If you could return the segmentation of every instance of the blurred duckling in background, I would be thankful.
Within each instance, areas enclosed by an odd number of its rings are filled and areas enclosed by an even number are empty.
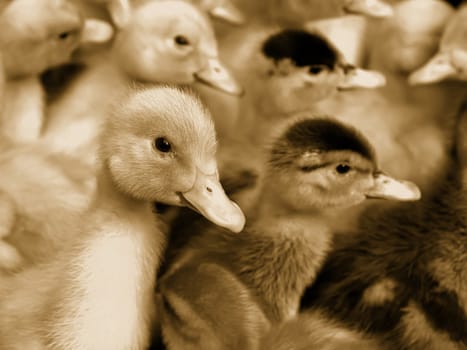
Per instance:
[[[83,20],[77,8],[68,0],[17,0],[9,2],[0,15],[0,50],[3,54],[3,62],[6,78],[5,91],[0,121],[3,134],[19,142],[26,142],[39,139],[44,117],[44,94],[38,75],[47,69],[67,62],[71,59],[71,55],[78,47],[80,43],[92,41],[104,41],[111,39],[109,35],[102,37],[102,31],[112,34],[111,25],[95,20]]]
[[[401,200],[417,200],[421,194],[414,184],[396,180],[383,174],[377,166],[372,148],[358,132],[332,119],[320,117],[308,117],[294,122],[273,144],[270,154],[260,193],[249,216],[247,226],[240,236],[213,228],[198,233],[184,248],[159,281],[159,291],[164,312],[162,319],[162,332],[169,349],[242,349],[257,348],[255,343],[268,328],[268,322],[275,324],[294,317],[298,311],[299,301],[305,286],[313,281],[330,247],[331,233],[326,222],[340,210],[344,210],[369,198],[379,198]],[[192,232],[193,226],[183,228]],[[232,315],[225,310],[234,310]]]
[[[450,171],[431,197],[427,196],[419,203],[402,205],[389,211],[383,211],[365,218],[359,229],[359,234],[339,241],[336,249],[331,254],[315,282],[306,292],[301,305],[306,310],[317,310],[328,317],[344,323],[349,327],[365,332],[388,343],[390,349],[424,350],[447,349],[465,349],[467,345],[467,225],[466,217],[467,151],[466,143],[467,125],[467,109],[464,110],[458,136],[457,159],[450,165]]]
[[[135,0],[73,0],[76,4],[82,11],[85,16],[95,17],[102,18],[106,20],[110,20],[117,28],[123,27],[128,20],[128,16],[130,13],[131,3]]]
[[[332,350],[391,350],[375,337],[353,329],[344,323],[328,317],[325,314],[317,312],[306,312],[297,315],[297,317],[281,323],[273,327],[264,336],[261,341],[260,350],[304,350],[309,349]]]
[[[63,97],[52,104],[49,110],[49,119],[44,135],[45,140],[55,149],[73,154],[91,163],[94,161],[98,126],[112,101],[132,82],[147,83],[159,83],[190,84],[197,80],[232,94],[240,93],[241,89],[232,77],[219,61],[218,56],[217,45],[212,28],[207,18],[195,6],[183,1],[151,1],[132,9],[128,22],[117,34],[111,51],[79,76],[73,83]]]
[[[146,349],[154,313],[153,300],[156,273],[165,245],[165,232],[162,224],[153,213],[152,202],[156,201],[172,205],[188,205],[216,223],[235,232],[241,231],[245,220],[241,211],[225,194],[217,178],[214,126],[206,110],[197,99],[175,88],[157,87],[130,93],[109,115],[101,136],[100,163],[97,193],[87,211],[75,221],[68,222],[61,230],[74,231],[66,247],[50,256],[50,260],[3,280],[0,289],[0,348],[5,349]]]
[[[88,207],[95,189],[94,172],[92,168],[82,163],[77,159],[67,155],[52,152],[46,145],[35,142],[22,145],[16,145],[12,143],[3,142],[0,157],[0,235],[3,240],[0,245],[0,271],[7,273],[15,272],[48,259],[53,252],[59,251],[68,240],[70,232],[63,229]]]
[[[128,16],[132,6],[136,6],[149,1],[166,1],[164,0],[78,0],[76,1],[86,8],[91,15],[95,12],[102,12],[102,8],[106,9],[113,23],[118,27],[124,27],[125,23],[129,20]],[[207,13],[213,18],[221,20],[231,24],[238,25],[243,24],[245,20],[243,15],[230,0],[185,0],[200,8],[203,11]],[[97,5],[98,9],[95,8]]]
[[[435,83],[447,79],[457,79],[467,81],[467,3],[464,3],[449,19],[444,30],[439,46],[439,51],[426,64],[410,75],[409,80],[410,84],[426,84]]]
[[[343,94],[339,94],[316,105],[317,110],[331,113],[339,119],[360,129],[375,147],[382,166],[393,175],[415,182],[424,192],[429,193],[435,181],[442,178],[449,162],[455,123],[459,109],[467,95],[467,86],[461,83],[451,82],[414,87],[408,84],[407,77],[430,58],[436,50],[442,32],[454,9],[444,2],[433,0],[406,0],[394,5],[394,16],[371,24],[368,29],[368,68],[383,72],[388,83],[379,90],[356,90]]]
[[[270,23],[286,26],[300,26],[309,21],[328,18],[343,16],[347,14],[361,14],[372,17],[386,17],[392,15],[392,9],[390,5],[381,0],[332,0],[328,1],[312,0],[275,0],[271,1],[263,0],[254,1],[242,0],[233,1],[245,15],[249,21],[254,21]]]
[[[186,0],[195,5],[215,19],[221,20],[228,24],[235,25],[239,25],[244,24],[245,18],[243,14],[234,4],[231,0]]]
[[[316,102],[328,98],[339,91],[357,88],[375,88],[385,84],[385,78],[380,73],[361,69],[349,64],[335,47],[318,32],[308,32],[303,30],[287,29],[272,32],[259,29],[255,34],[248,27],[249,36],[244,38],[245,32],[238,32],[233,39],[239,43],[238,49],[229,53],[236,58],[232,65],[232,69],[241,83],[246,89],[246,95],[241,99],[237,117],[224,118],[226,113],[213,113],[220,136],[220,158],[221,177],[231,176],[232,169],[257,169],[263,162],[263,148],[273,134],[275,129],[280,123],[296,113],[310,110]],[[231,120],[237,120],[234,126]]]

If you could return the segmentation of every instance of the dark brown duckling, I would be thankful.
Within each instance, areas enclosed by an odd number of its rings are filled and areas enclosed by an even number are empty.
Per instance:
[[[406,200],[418,199],[420,193],[415,185],[390,178],[379,171],[372,148],[362,136],[354,130],[332,119],[317,117],[297,120],[273,143],[261,189],[244,231],[239,235],[232,235],[225,231],[210,228],[202,231],[186,246],[160,279],[159,294],[162,307],[162,331],[168,349],[256,349],[262,336],[269,326],[294,317],[297,313],[299,300],[305,285],[312,282],[330,247],[331,233],[327,224],[330,215],[371,198]],[[191,226],[187,229],[196,234],[196,226]]]
[[[458,156],[444,182],[431,197],[427,197],[419,203],[405,204],[386,212],[378,213],[362,220],[359,235],[343,239],[329,256],[315,282],[306,291],[301,306],[304,312],[319,312],[384,341],[393,349],[467,349],[467,343],[467,180],[467,151],[465,141],[467,114],[464,108],[464,116],[459,128]]]

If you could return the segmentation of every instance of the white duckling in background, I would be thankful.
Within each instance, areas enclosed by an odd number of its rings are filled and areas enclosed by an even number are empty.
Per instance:
[[[130,10],[132,6],[137,6],[149,1],[166,1],[164,0],[75,0],[79,5],[85,9],[85,13],[92,14],[90,15],[99,14],[102,16],[103,9],[105,9],[113,23],[118,27],[123,27],[130,18],[126,17],[130,14]],[[209,14],[212,18],[221,20],[227,23],[238,25],[243,23],[245,20],[243,15],[230,0],[185,0],[200,8],[203,11]]]
[[[51,255],[48,261],[4,279],[0,288],[0,348],[5,349],[145,349],[148,345],[152,320],[156,315],[153,304],[156,273],[163,253],[166,239],[162,223],[153,212],[152,203],[156,201],[172,205],[188,205],[216,223],[235,232],[241,231],[245,220],[240,208],[228,199],[218,181],[215,155],[216,145],[214,127],[207,111],[196,98],[175,88],[155,87],[130,93],[110,114],[102,130],[100,148],[100,162],[97,193],[87,211],[77,220],[68,222],[61,230],[73,231],[66,247]]]
[[[92,168],[82,163],[77,159],[67,155],[51,152],[46,145],[37,142],[20,145],[12,143],[3,142],[0,157],[0,230],[0,271],[7,273],[15,272],[48,259],[53,252],[60,250],[69,238],[70,231],[62,229],[88,207],[95,189],[94,172]]]
[[[111,20],[114,25],[118,28],[124,26],[128,20],[128,16],[130,13],[131,2],[135,0],[73,0],[76,4],[82,11],[85,16],[96,17],[101,18],[107,20]]]
[[[410,75],[409,82],[414,85],[419,84],[435,83],[447,79],[457,79],[467,81],[467,3],[464,3],[449,19],[444,30],[439,46],[439,51],[426,64]]]
[[[265,0],[252,1],[244,0],[235,0],[234,3],[245,15],[248,21],[258,21],[277,24],[286,26],[301,25],[309,21],[326,18],[343,16],[347,14],[361,14],[373,17],[386,17],[392,15],[392,9],[390,5],[381,0],[331,0],[327,1],[313,0],[275,0],[271,1]]]
[[[189,231],[195,235],[183,249],[160,279],[159,289],[163,307],[162,332],[168,349],[255,349],[264,331],[268,329],[268,323],[277,324],[295,316],[298,310],[300,298],[306,285],[312,282],[330,247],[332,235],[326,222],[339,211],[371,198],[403,200],[418,200],[421,194],[415,184],[396,180],[383,174],[377,166],[372,148],[358,132],[332,119],[312,115],[293,122],[272,145],[260,193],[248,218],[247,226],[241,235],[233,235],[228,232],[206,227],[200,232],[193,231],[194,225],[182,228],[183,234]]]
[[[415,182],[427,194],[445,169],[449,161],[455,121],[460,107],[467,96],[466,86],[460,83],[450,82],[415,87],[408,84],[407,77],[429,59],[436,50],[442,32],[453,11],[452,7],[442,1],[430,0],[423,1],[413,0],[405,0],[394,5],[394,17],[369,24],[367,39],[368,45],[368,67],[383,72],[387,81],[387,85],[377,90],[357,90],[344,94],[340,94],[317,104],[318,111],[330,112],[340,120],[347,122],[361,130],[375,147],[382,166],[396,176]]]
[[[117,34],[111,51],[73,81],[67,92],[50,107],[48,123],[43,137],[54,149],[74,154],[91,163],[94,161],[98,126],[112,101],[133,82],[146,83],[159,83],[190,84],[197,80],[232,94],[241,94],[241,89],[232,77],[219,61],[216,40],[208,18],[192,5],[184,1],[170,0],[147,2],[131,10],[129,20]]]
[[[4,102],[2,107],[0,123],[3,137],[7,136],[18,142],[24,142],[37,140],[42,128],[44,116],[44,94],[39,78],[39,74],[47,69],[67,62],[71,59],[71,55],[81,42],[94,41],[105,41],[110,39],[112,32],[110,25],[96,20],[83,20],[77,8],[69,0],[15,0],[7,4],[0,15],[0,50],[3,54],[3,63],[6,77]]]

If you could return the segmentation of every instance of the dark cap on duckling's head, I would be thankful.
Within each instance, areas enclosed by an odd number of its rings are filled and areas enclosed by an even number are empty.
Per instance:
[[[265,56],[275,61],[279,61],[285,59],[290,59],[296,66],[301,67],[316,65],[324,65],[333,70],[339,58],[336,49],[332,46],[330,42],[320,35],[301,30],[292,29],[288,29],[279,32],[268,38],[263,44],[262,51]]]
[[[420,198],[419,188],[413,183],[392,178],[386,175],[379,170],[373,148],[365,137],[353,128],[328,117],[318,116],[307,116],[293,122],[287,129],[273,144],[270,152],[269,165],[265,178],[265,187],[279,199],[289,207],[301,211],[341,207],[346,207],[357,204],[368,198],[375,198],[399,200],[416,200]]]
[[[271,151],[271,164],[281,166],[291,162],[293,158],[299,157],[305,154],[323,154],[327,152],[338,151],[345,151],[357,154],[376,167],[376,157],[373,148],[367,140],[356,130],[337,121],[327,117],[317,117],[304,119],[295,123],[289,128],[285,132],[276,142]]]
[[[269,72],[272,76],[277,70],[280,76],[286,76],[298,71],[302,74],[298,76],[306,90],[312,87],[326,90],[320,98],[326,97],[335,90],[344,90],[356,88],[376,88],[385,85],[385,77],[380,73],[355,67],[347,62],[339,50],[319,32],[311,32],[295,29],[286,29],[272,35],[263,43],[262,54],[268,59],[273,61],[275,65]],[[306,102],[311,100],[305,97]],[[312,100],[320,100],[315,98]]]

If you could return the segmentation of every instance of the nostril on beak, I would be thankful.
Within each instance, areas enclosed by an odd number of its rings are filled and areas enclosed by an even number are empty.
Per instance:
[[[214,192],[213,191],[210,187],[206,187],[206,190],[210,193]]]

